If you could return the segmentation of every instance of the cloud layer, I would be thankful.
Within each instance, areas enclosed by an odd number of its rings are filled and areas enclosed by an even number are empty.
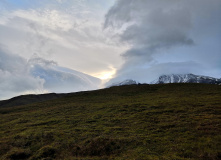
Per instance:
[[[95,76],[100,75],[101,72],[112,72],[114,67],[115,68],[120,66],[122,62],[118,55],[125,49],[115,45],[108,33],[102,30],[102,23],[108,6],[112,4],[112,0],[107,0],[104,4],[103,0],[97,0],[92,2],[88,0],[55,1],[47,0],[43,2],[37,0],[29,1],[20,1],[9,0],[4,3],[1,0],[0,5],[3,8],[0,12],[0,44],[5,45],[10,52],[25,58],[29,58],[32,54],[36,53],[42,57],[48,59],[52,59],[60,63],[60,65],[87,73]]]
[[[154,80],[155,75],[166,74],[170,72],[183,73],[194,72],[197,74],[210,74],[211,70],[213,64],[205,65],[204,64],[210,57],[211,52],[215,57],[220,51],[219,42],[217,39],[221,32],[221,23],[219,19],[221,3],[219,0],[165,0],[118,0],[106,15],[106,20],[104,26],[105,29],[111,29],[117,31],[120,41],[129,45],[131,48],[122,54],[125,61],[124,65],[119,69],[114,80],[129,78],[133,78],[137,80],[150,79],[149,76]],[[205,49],[210,50],[210,53],[200,53],[200,51]],[[141,70],[144,72],[142,79],[141,77],[137,79]],[[164,66],[162,69],[158,69],[156,73],[154,68],[159,68],[159,66]],[[221,72],[216,72],[216,76],[221,76]],[[208,46],[206,47],[202,45],[208,41]],[[213,46],[209,44],[212,42],[216,42]],[[221,60],[220,54],[217,58]],[[208,57],[200,58],[203,56],[207,56]],[[203,68],[208,69],[206,72]],[[207,40],[209,36],[211,39]],[[211,19],[217,19],[215,21]]]
[[[111,78],[115,73],[115,77],[108,83],[129,79],[134,79],[141,82],[150,82],[158,76],[162,74],[179,73],[188,73],[199,74],[217,77],[221,78],[221,47],[220,43],[221,39],[221,22],[220,18],[221,12],[221,0],[115,0],[115,4],[113,0],[55,0],[57,1],[45,0],[44,2],[36,0],[1,0],[0,5],[0,70],[1,75],[0,80],[0,99],[24,93],[41,93],[50,91],[59,92],[67,92],[90,89],[95,89],[100,84],[100,80],[82,73],[102,78]],[[75,81],[77,85],[71,83]]]
[[[4,99],[7,98],[24,93],[32,92],[33,93],[43,93],[44,89],[43,84],[44,84],[44,80],[37,77],[36,78],[30,75],[29,72],[30,66],[29,68],[26,60],[19,56],[10,54],[0,49],[0,92],[0,99]]]
[[[36,0],[0,0],[0,47],[1,51],[0,58],[0,99],[9,98],[20,94],[31,93],[58,92],[71,92],[84,90],[97,89],[100,85],[100,80],[81,72],[87,73],[95,76],[102,77],[104,73],[113,72],[117,66],[119,66],[121,61],[118,57],[122,49],[115,46],[113,41],[109,38],[108,33],[103,32],[102,27],[103,16],[108,8],[112,3],[111,0],[104,1],[102,0],[96,0],[92,2],[89,0],[60,0],[56,1],[46,0],[44,2]],[[31,55],[39,55],[39,57],[33,56]],[[58,64],[54,64],[55,60]],[[82,72],[74,71],[77,70]]]
[[[31,59],[27,60],[19,56],[12,54],[8,53],[8,52],[1,49],[0,52],[0,95],[0,99],[4,99],[8,98],[22,94],[37,94],[51,92],[63,93],[80,91],[98,89],[101,85],[101,81],[96,78],[80,72],[69,69],[59,66],[56,62],[43,59],[36,55],[33,55]]]

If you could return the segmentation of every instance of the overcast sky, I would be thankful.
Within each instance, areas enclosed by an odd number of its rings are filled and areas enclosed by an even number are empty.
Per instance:
[[[0,99],[8,98],[14,96],[25,93],[37,93],[52,92],[54,89],[48,90],[45,86],[46,80],[40,77],[34,77],[30,72],[32,65],[30,63],[34,56],[48,62],[52,62],[58,66],[67,68],[88,74],[101,79],[105,82],[111,83],[127,79],[132,79],[142,82],[149,82],[153,80],[158,76],[163,74],[180,73],[190,73],[210,76],[221,78],[221,1],[219,0],[46,0],[42,1],[36,0],[0,0],[0,75]]]

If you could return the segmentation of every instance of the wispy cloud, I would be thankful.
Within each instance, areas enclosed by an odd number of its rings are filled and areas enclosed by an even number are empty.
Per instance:
[[[31,57],[31,59],[27,60],[19,56],[9,53],[1,48],[0,53],[0,75],[1,73],[0,80],[0,100],[3,99],[10,98],[10,97],[22,94],[37,94],[49,92],[53,92],[62,93],[79,91],[97,89],[101,86],[101,81],[98,79],[80,72],[69,69],[59,66],[56,62],[49,60],[44,59],[40,57],[36,54]]]
[[[30,58],[32,54],[36,53],[42,57],[49,59],[52,59],[59,62],[63,66],[94,75],[98,75],[102,72],[113,72],[112,68],[116,68],[121,65],[122,61],[119,57],[120,53],[126,48],[116,46],[109,33],[102,29],[103,18],[106,11],[103,7],[107,9],[108,3],[111,4],[113,3],[109,0],[104,3],[99,0],[93,2],[86,0],[60,1],[58,2],[45,0],[44,3],[38,1],[34,1],[36,8],[29,4],[32,7],[24,7],[19,6],[6,9],[6,12],[1,12],[0,23],[0,43],[6,46],[10,52],[21,56],[25,58]],[[9,6],[14,3],[8,3]]]

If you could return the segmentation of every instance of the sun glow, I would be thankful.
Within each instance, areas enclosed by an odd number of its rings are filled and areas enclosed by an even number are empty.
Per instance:
[[[108,72],[104,73],[102,73],[99,78],[103,80],[109,79],[112,78],[113,74],[114,73]]]
[[[112,71],[105,71],[97,74],[94,76],[102,80],[107,80],[113,78],[114,74],[116,73],[116,69],[113,68]]]

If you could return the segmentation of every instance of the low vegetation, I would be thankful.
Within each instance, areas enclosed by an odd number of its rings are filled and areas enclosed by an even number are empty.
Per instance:
[[[0,107],[0,160],[59,160],[63,159],[67,160],[84,159],[111,159],[164,160],[221,160],[221,86],[217,85],[199,84],[165,84],[163,85],[137,85],[114,87],[95,91],[74,93],[53,100],[23,105],[18,105],[11,107]]]

